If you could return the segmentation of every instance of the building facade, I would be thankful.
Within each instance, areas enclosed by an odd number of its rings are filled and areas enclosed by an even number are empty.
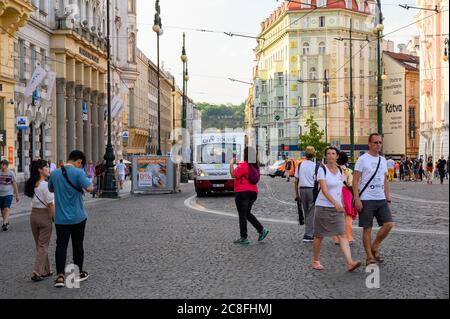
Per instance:
[[[421,63],[420,78],[420,102],[421,106],[420,119],[420,155],[427,157],[431,155],[435,160],[442,155],[449,156],[449,82],[448,59],[444,61],[444,47],[448,47],[449,35],[449,23],[448,0],[435,0],[429,1],[417,0],[417,6],[422,7],[437,7],[439,12],[435,14],[424,10],[418,10],[417,23],[420,34],[420,59]]]
[[[18,57],[18,53],[15,49],[16,36],[18,29],[26,24],[32,14],[36,9],[30,1],[16,0],[0,0],[0,154],[3,159],[7,159],[10,163],[10,168],[16,170],[16,158],[17,154],[16,143],[16,117],[15,86],[17,82],[14,69],[15,61]]]
[[[272,162],[283,156],[297,157],[301,154],[298,145],[300,135],[306,132],[305,123],[306,116],[313,115],[321,128],[327,132],[328,143],[338,146],[344,150],[350,150],[349,90],[350,76],[349,63],[350,57],[349,40],[337,41],[341,38],[348,39],[351,25],[353,39],[369,39],[369,42],[353,41],[353,55],[357,54],[353,61],[353,73],[355,128],[355,155],[367,148],[367,136],[376,129],[376,41],[372,31],[375,25],[375,1],[339,1],[313,0],[302,3],[286,2],[261,24],[260,39],[255,50],[256,62],[254,73],[254,98],[255,116],[254,121],[260,145]],[[325,95],[324,85],[328,79],[329,95]],[[319,8],[311,12],[315,5]]]
[[[136,0],[113,0],[111,4],[111,59],[113,95],[119,106],[112,123],[112,142],[114,146],[117,161],[125,156],[133,154],[136,150],[133,148],[129,154],[123,144],[129,145],[129,140],[131,133],[136,142],[144,140],[148,138],[148,133],[142,130],[136,129],[134,122],[135,118],[133,113],[138,102],[135,90],[136,81],[139,75],[137,68],[138,59],[137,46],[137,25]],[[141,145],[142,141],[137,144]]]
[[[385,51],[383,54],[383,63],[386,70],[389,70],[383,83],[383,126],[384,140],[383,149],[385,154],[394,158],[400,159],[404,156],[414,159],[419,157],[419,143],[420,137],[419,133],[420,121],[420,66],[418,57],[412,55]]]
[[[49,12],[53,7],[49,0],[33,1],[35,9],[32,13],[28,23],[17,31],[14,46],[16,54],[14,58],[14,72],[16,83],[14,91],[15,111],[16,117],[26,118],[28,124],[27,128],[16,128],[15,137],[15,158],[17,179],[20,183],[27,178],[31,161],[36,158],[50,159],[54,156],[52,129],[53,125],[52,118],[52,108],[55,101],[53,97],[54,77],[50,76],[52,72],[52,60],[50,56],[50,44],[52,28]],[[25,92],[28,85],[37,68],[41,68],[47,75],[37,86],[33,92]]]

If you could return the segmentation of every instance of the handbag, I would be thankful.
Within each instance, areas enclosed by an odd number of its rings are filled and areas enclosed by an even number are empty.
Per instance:
[[[375,177],[376,176],[380,166],[381,161],[381,157],[380,155],[377,167],[374,174],[372,176],[361,191],[359,193],[359,197],[361,197],[361,196],[364,192]],[[352,206],[355,207],[355,199],[353,199],[352,202]]]

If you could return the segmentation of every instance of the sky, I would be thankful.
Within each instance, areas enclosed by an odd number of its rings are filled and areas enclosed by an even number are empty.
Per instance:
[[[182,33],[186,32],[186,48],[188,59],[189,80],[188,85],[188,96],[193,98],[194,102],[206,102],[219,104],[226,103],[239,104],[245,101],[248,95],[249,85],[230,81],[229,77],[251,83],[254,54],[253,50],[256,45],[256,40],[251,38],[229,37],[221,32],[231,32],[256,36],[260,30],[260,23],[266,18],[280,5],[282,1],[270,0],[160,0],[161,16],[164,33],[160,38],[160,60],[164,67],[174,75],[179,86],[182,87],[182,63],[180,58],[182,47]],[[157,59],[156,40],[156,34],[152,31],[155,9],[155,0],[137,0],[138,47],[149,58],[156,63]],[[399,7],[398,4],[415,5],[413,0],[398,1],[392,0],[383,0],[382,9],[385,20],[385,33],[389,33],[414,22],[414,17],[418,12],[412,9],[408,10]],[[388,39],[393,40],[395,44],[404,43],[419,33],[414,23],[413,25],[389,35]],[[200,29],[218,31],[214,33],[199,32],[191,29]]]

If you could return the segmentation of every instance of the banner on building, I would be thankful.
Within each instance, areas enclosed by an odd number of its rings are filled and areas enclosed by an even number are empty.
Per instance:
[[[0,130],[0,146],[6,146],[6,130]]]
[[[25,97],[30,97],[32,94],[36,89],[40,83],[44,80],[47,75],[47,73],[41,66],[37,66],[26,88],[24,93]]]
[[[112,101],[111,104],[111,118],[114,118],[120,114],[121,114],[124,104],[123,100],[118,96],[115,96]]]
[[[51,99],[52,94],[54,85],[56,78],[56,72],[48,72],[47,76],[48,84],[47,90],[46,94],[44,98],[45,100],[50,101]]]
[[[82,108],[83,121],[88,121],[89,118],[88,113],[88,105],[86,101],[84,100],[83,99]]]

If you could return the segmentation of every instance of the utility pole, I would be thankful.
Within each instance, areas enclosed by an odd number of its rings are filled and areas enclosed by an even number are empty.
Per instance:
[[[353,56],[352,35],[352,19],[350,19],[349,41],[350,45],[350,81],[349,85],[350,91],[350,125],[350,155],[351,161],[353,164],[354,160],[355,143],[354,138],[354,109],[353,88]]]
[[[383,19],[381,9],[381,0],[377,0],[378,12],[379,19],[378,24],[376,28],[377,36],[377,64],[378,68],[377,75],[377,124],[378,134],[383,136],[382,113],[382,85],[383,81],[382,77],[381,44],[381,34],[384,28],[383,23]]]

